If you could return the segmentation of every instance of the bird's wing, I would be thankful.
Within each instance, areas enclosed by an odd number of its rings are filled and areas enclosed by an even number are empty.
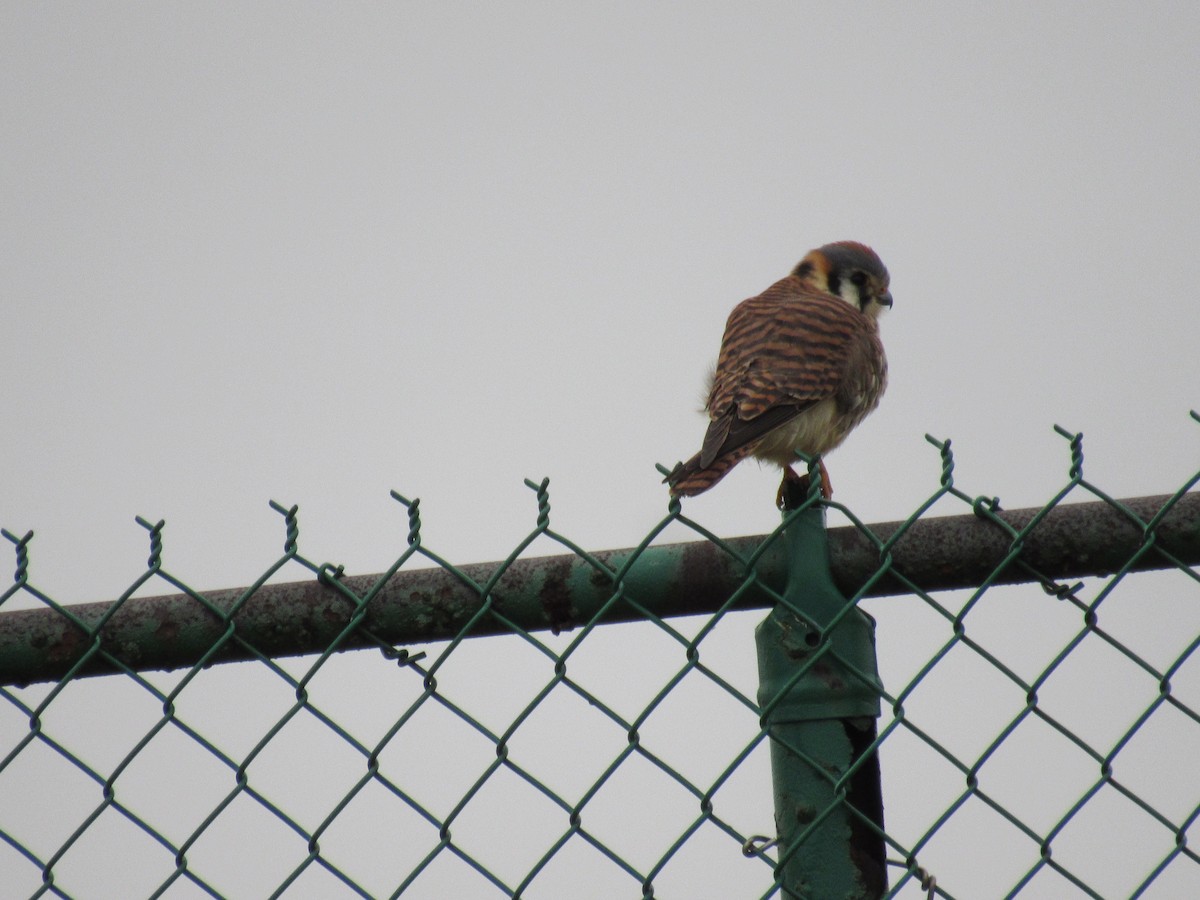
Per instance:
[[[821,400],[839,394],[852,346],[873,331],[869,319],[839,298],[806,289],[800,279],[788,277],[758,296],[742,302],[730,313],[708,402],[711,421],[697,462],[705,468],[715,460],[746,447]]]
[[[836,390],[835,397],[838,408],[853,417],[862,417],[873,409],[886,388],[888,371],[886,357],[877,329],[853,333],[845,349],[846,365]]]

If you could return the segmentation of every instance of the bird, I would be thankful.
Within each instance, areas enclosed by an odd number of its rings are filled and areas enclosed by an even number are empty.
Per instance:
[[[887,360],[879,334],[878,317],[893,305],[889,272],[873,249],[856,241],[837,241],[808,252],[788,276],[734,307],[728,319],[705,405],[709,422],[700,451],[677,467],[666,477],[672,496],[692,497],[710,489],[747,456],[778,465],[784,469],[776,504],[783,507],[789,481],[804,481],[791,468],[799,453],[819,458],[836,448],[878,404],[887,386]],[[829,500],[833,489],[823,461],[819,462],[822,493]]]

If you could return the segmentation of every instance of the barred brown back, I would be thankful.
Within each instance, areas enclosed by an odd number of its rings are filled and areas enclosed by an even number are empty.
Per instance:
[[[729,316],[707,405],[710,421],[701,451],[669,475],[673,495],[691,496],[709,489],[745,457],[756,454],[786,466],[796,449],[813,456],[833,448],[877,404],[886,382],[886,363],[875,320],[840,298],[816,289],[795,274],[776,283],[761,294],[740,303]],[[814,418],[810,423],[801,418],[807,413]]]

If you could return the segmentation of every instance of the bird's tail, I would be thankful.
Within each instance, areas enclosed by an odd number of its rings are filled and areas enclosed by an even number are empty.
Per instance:
[[[709,489],[719,481],[738,463],[750,454],[752,447],[746,446],[723,455],[706,467],[701,466],[699,452],[687,461],[678,465],[663,481],[670,484],[671,496],[695,496]]]

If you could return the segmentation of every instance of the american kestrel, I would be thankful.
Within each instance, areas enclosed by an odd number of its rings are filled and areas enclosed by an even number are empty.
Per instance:
[[[797,450],[809,456],[822,456],[837,447],[860,421],[876,407],[887,385],[887,363],[876,320],[882,311],[892,306],[888,272],[875,252],[861,243],[847,241],[828,244],[808,253],[789,275],[759,295],[739,303],[729,316],[706,405],[710,420],[701,451],[668,475],[672,495],[693,496],[710,488],[749,455],[784,467],[780,503],[788,480],[799,478],[790,468]],[[823,496],[832,495],[823,461],[820,465]]]

